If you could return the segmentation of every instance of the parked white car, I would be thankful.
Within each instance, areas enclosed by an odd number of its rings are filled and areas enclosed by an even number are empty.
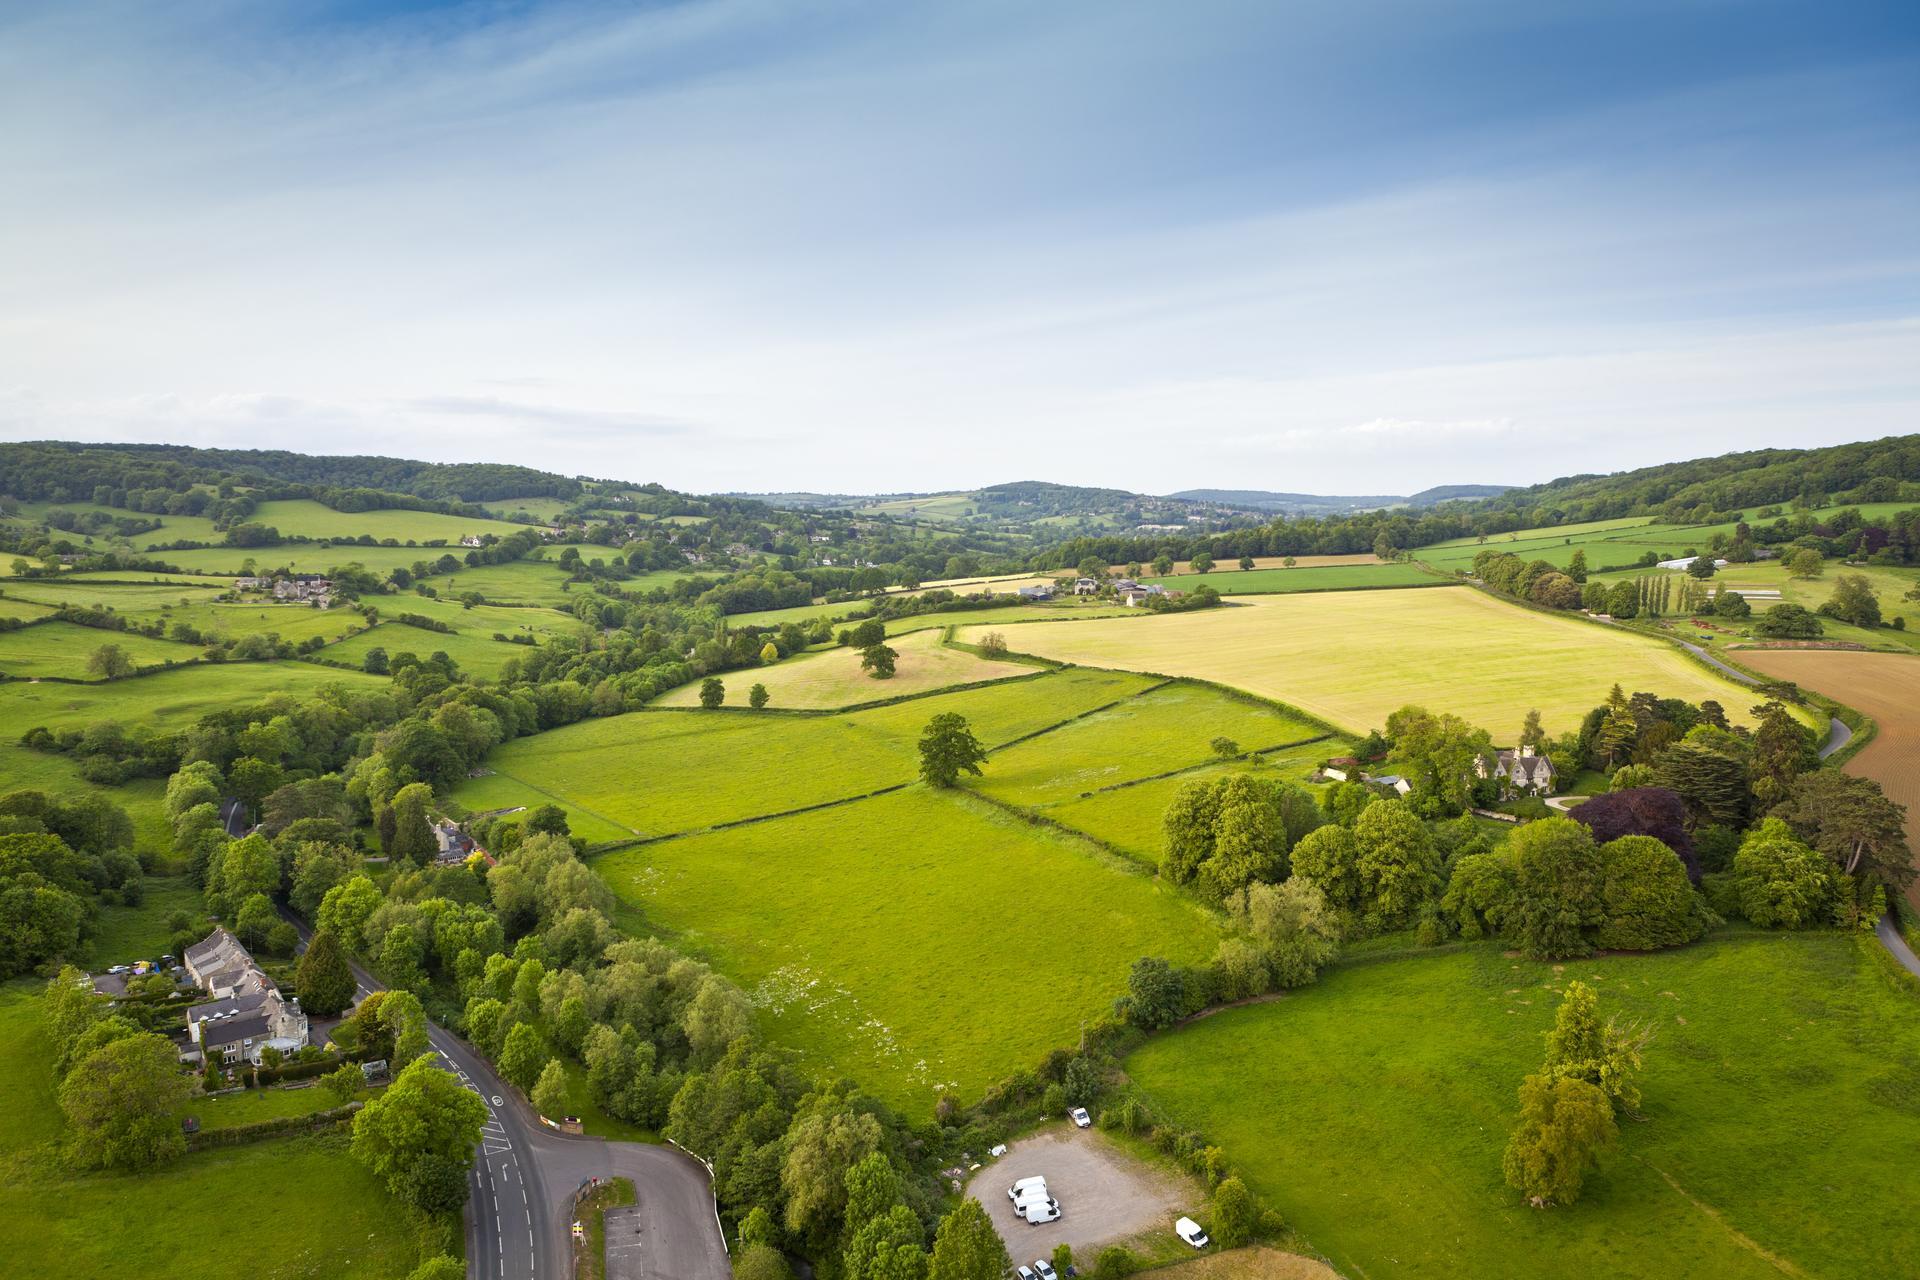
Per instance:
[[[1036,1280],[1035,1274],[1030,1267],[1022,1265],[1017,1268],[1016,1274],[1017,1280]]]
[[[1197,1249],[1205,1249],[1210,1243],[1209,1237],[1197,1222],[1185,1216],[1178,1218],[1174,1227],[1176,1233],[1184,1242]]]
[[[1053,1199],[1048,1197],[1025,1203],[1020,1212],[1021,1217],[1030,1225],[1040,1225],[1058,1220],[1062,1215],[1059,1203]]]
[[[1008,1193],[1010,1200],[1018,1202],[1023,1192],[1029,1189],[1036,1188],[1044,1192],[1046,1184],[1043,1176],[1033,1176],[1016,1180],[1011,1186]]]
[[[1072,1107],[1068,1113],[1070,1118],[1077,1127],[1084,1129],[1090,1127],[1092,1122],[1088,1110],[1083,1107]]]
[[[1032,1270],[1037,1280],[1058,1280],[1057,1272],[1050,1262],[1044,1259],[1036,1259],[1032,1265]]]

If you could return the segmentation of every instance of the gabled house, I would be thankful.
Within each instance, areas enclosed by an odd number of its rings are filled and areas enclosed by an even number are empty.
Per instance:
[[[1556,772],[1550,760],[1530,746],[1523,746],[1517,749],[1499,751],[1491,758],[1481,757],[1475,761],[1476,774],[1481,778],[1491,777],[1501,783],[1503,794],[1550,794],[1554,788]]]
[[[1074,585],[1074,594],[1079,595],[1093,595],[1099,591],[1100,585],[1095,579],[1084,577],[1077,579]]]
[[[246,949],[226,930],[217,928],[205,941],[187,949],[184,963],[191,978],[214,998],[188,1008],[187,1025],[190,1040],[205,1062],[217,1056],[222,1063],[242,1059],[257,1065],[268,1046],[289,1054],[308,1044],[309,1020],[296,999],[284,998],[270,977],[259,969]]]

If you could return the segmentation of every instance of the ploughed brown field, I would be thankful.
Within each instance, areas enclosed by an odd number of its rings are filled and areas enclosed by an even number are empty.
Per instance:
[[[1846,770],[1877,780],[1892,799],[1907,806],[1908,843],[1920,855],[1920,655],[1830,650],[1742,650],[1736,655],[1742,663],[1768,675],[1792,681],[1836,699],[1872,717],[1879,725],[1875,739],[1845,765]],[[1920,911],[1920,879],[1908,889],[1908,900]]]

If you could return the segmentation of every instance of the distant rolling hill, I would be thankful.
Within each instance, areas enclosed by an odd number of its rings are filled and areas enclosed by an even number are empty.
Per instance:
[[[1398,507],[1424,509],[1446,501],[1480,499],[1499,495],[1513,486],[1468,484],[1436,486],[1411,495],[1321,495],[1253,490],[1193,489],[1167,495],[1176,499],[1217,504],[1245,509],[1303,514],[1319,514],[1373,510]]]

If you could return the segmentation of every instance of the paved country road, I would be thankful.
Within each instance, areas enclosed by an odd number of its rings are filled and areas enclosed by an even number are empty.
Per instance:
[[[442,1027],[430,1023],[429,1040],[442,1065],[480,1095],[489,1113],[469,1183],[470,1197],[466,1217],[466,1245],[469,1280],[561,1280],[572,1275],[570,1227],[573,1192],[589,1177],[628,1177],[636,1188],[637,1204],[623,1227],[623,1274],[633,1280],[729,1280],[732,1272],[716,1218],[706,1170],[699,1162],[671,1147],[568,1135],[549,1128],[476,1050]],[[350,962],[360,998],[385,987],[356,963]],[[307,923],[289,915],[305,943],[312,933]]]

